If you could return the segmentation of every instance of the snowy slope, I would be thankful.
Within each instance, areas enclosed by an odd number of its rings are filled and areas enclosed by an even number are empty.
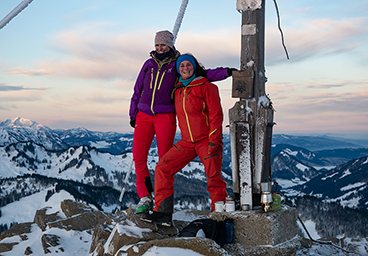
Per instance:
[[[317,176],[321,173],[314,168],[305,164],[299,160],[296,156],[301,153],[298,151],[292,151],[288,148],[282,150],[273,156],[272,157],[272,178],[281,184],[281,180],[287,180],[293,182],[288,186],[292,185],[301,184],[308,181],[312,178]]]
[[[32,141],[38,144],[42,145],[46,148],[52,150],[57,150],[66,148],[67,146],[59,137],[54,131],[49,128],[28,119],[17,117],[18,118],[9,119],[5,121],[0,123],[0,146],[9,145],[7,144],[18,142]]]
[[[362,157],[350,161],[343,165],[339,166],[308,181],[301,185],[285,189],[284,193],[290,196],[297,195],[309,195],[314,196],[329,202],[338,202],[343,206],[361,210],[368,212],[368,157]]]
[[[2,178],[11,177],[15,177],[19,175],[30,174],[34,173],[45,176],[72,180],[99,185],[105,185],[120,189],[122,177],[125,175],[132,160],[132,153],[128,153],[120,155],[113,155],[109,153],[101,152],[96,149],[87,146],[73,147],[63,151],[48,151],[45,147],[29,142],[21,143],[12,144],[6,147],[0,147],[0,175]]]
[[[1,255],[6,256],[23,255],[28,247],[32,248],[32,255],[45,255],[41,242],[41,237],[50,234],[58,236],[60,245],[49,247],[50,252],[46,255],[55,256],[93,256],[89,252],[92,240],[92,233],[87,231],[81,231],[60,229],[56,228],[49,228],[43,231],[39,228],[37,224],[32,224],[31,229],[31,233],[25,234],[27,239],[22,238],[18,235],[3,239],[0,243],[18,243],[11,251],[1,253]],[[5,220],[8,222],[32,222],[36,211],[42,208],[47,208],[46,214],[57,213],[60,217],[65,218],[60,207],[60,203],[66,199],[75,200],[72,196],[64,191],[54,194],[47,202],[43,201],[46,195],[46,191],[42,191],[34,195],[22,199],[7,206],[2,208],[2,212],[3,216],[0,220]],[[154,246],[146,252],[143,256],[201,256],[202,254],[186,249]],[[297,251],[296,255],[347,255],[340,249],[324,244],[313,243],[310,248],[303,248]],[[358,239],[344,238],[345,249],[348,244],[350,248],[355,248],[359,255],[366,255],[366,248],[368,244],[366,239]],[[116,232],[134,234],[138,237],[142,234],[142,229],[133,225],[127,226],[116,225]],[[305,223],[313,239],[320,239],[315,227],[315,223],[311,221],[306,221]],[[180,211],[173,215],[174,220],[183,220],[189,222],[193,220],[190,215],[184,214]],[[121,253],[120,256],[126,256],[126,253]],[[63,250],[58,249],[63,247]],[[122,250],[127,249],[123,247]]]

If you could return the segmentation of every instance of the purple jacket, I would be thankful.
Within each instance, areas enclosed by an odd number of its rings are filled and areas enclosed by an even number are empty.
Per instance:
[[[175,112],[174,100],[172,97],[172,92],[177,81],[180,75],[176,72],[176,61],[180,54],[177,50],[176,55],[177,56],[164,59],[162,62],[155,58],[153,50],[150,54],[151,58],[144,63],[141,69],[135,84],[133,94],[131,101],[129,114],[131,119],[134,120],[139,110],[140,111],[149,115],[154,115],[160,113],[170,113]],[[221,67],[211,70],[212,69],[207,70],[207,77],[210,82],[222,80],[228,77],[227,69]]]

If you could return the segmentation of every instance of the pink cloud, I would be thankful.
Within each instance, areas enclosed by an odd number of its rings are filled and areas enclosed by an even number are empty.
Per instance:
[[[286,45],[291,59],[295,61],[312,57],[318,54],[334,54],[349,51],[361,46],[356,39],[362,36],[368,35],[368,19],[364,17],[344,20],[318,19],[303,23],[304,24],[295,24],[294,27],[283,27]],[[282,59],[285,59],[285,55],[281,46],[281,40],[279,31],[269,26],[267,28],[266,44],[267,52],[267,63],[272,66]]]

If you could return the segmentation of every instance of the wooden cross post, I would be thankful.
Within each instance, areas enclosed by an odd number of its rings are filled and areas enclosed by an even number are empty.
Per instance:
[[[242,13],[241,42],[241,66],[239,71],[233,73],[232,97],[241,99],[229,110],[232,171],[234,198],[238,209],[243,205],[248,205],[249,209],[253,209],[254,206],[260,205],[261,191],[260,183],[266,181],[271,181],[270,158],[270,151],[272,135],[273,117],[273,110],[271,102],[265,93],[265,84],[266,80],[264,62],[265,14],[265,0],[237,0],[237,10]]]

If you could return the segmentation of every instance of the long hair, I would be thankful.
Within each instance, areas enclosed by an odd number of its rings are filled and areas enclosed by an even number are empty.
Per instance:
[[[195,61],[196,67],[195,73],[198,78],[200,76],[207,77],[207,73],[204,66],[200,63],[199,63],[197,59],[192,55]]]

